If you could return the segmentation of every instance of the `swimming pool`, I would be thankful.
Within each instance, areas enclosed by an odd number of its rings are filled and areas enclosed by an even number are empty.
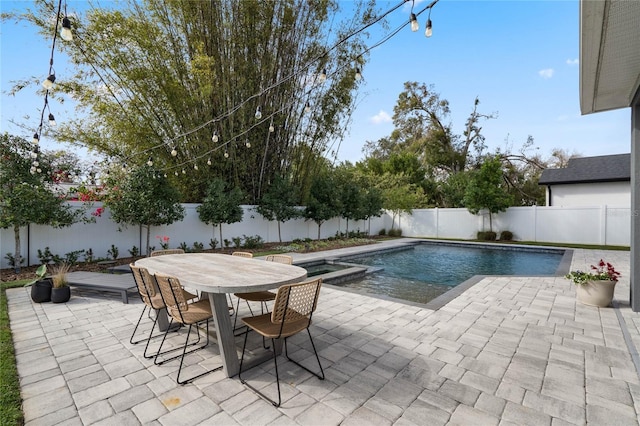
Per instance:
[[[413,246],[406,250],[366,255],[367,256],[348,258],[350,264],[359,264],[378,269],[376,273],[367,274],[364,278],[340,283],[336,285],[367,293],[391,297],[424,304],[443,294],[476,275],[522,275],[527,276],[556,275],[565,250],[547,249],[518,249],[499,247],[473,246],[446,244],[428,244],[424,243]]]

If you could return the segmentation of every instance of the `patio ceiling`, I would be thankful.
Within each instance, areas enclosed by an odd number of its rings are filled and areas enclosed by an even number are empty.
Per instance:
[[[582,114],[586,114],[622,108],[631,106],[634,97],[640,86],[640,1],[618,0],[580,0],[580,105]]]

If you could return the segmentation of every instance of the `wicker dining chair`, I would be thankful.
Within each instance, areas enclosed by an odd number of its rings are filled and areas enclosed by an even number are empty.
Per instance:
[[[155,250],[151,252],[149,256],[152,257],[164,255],[177,254],[183,254],[186,252],[182,249],[177,248],[179,249],[165,249]]]
[[[161,293],[171,320],[170,325],[175,321],[183,325],[189,326],[184,345],[182,347],[182,352],[181,359],[176,380],[178,384],[184,384],[202,376],[221,369],[222,365],[193,376],[187,379],[181,380],[181,374],[184,363],[185,355],[204,348],[209,344],[209,322],[213,317],[210,303],[208,299],[203,299],[189,304],[184,297],[184,291],[178,278],[166,275],[156,274],[155,278]],[[204,344],[195,347],[187,351],[188,346],[196,345],[200,340],[200,333],[198,325],[206,322],[206,340]],[[196,343],[189,344],[189,339],[194,325],[198,337]],[[155,364],[162,364],[168,360],[157,361],[157,357]],[[162,344],[165,340],[169,330],[168,328],[163,338]]]
[[[321,278],[306,282],[281,286],[278,290],[274,304],[273,311],[269,314],[242,318],[243,323],[249,328],[245,334],[242,356],[240,362],[239,378],[241,382],[265,399],[272,403],[275,407],[279,407],[281,403],[281,396],[275,339],[284,338],[284,353],[288,360],[311,373],[322,380],[325,378],[323,369],[309,329],[311,323],[312,315],[316,308],[322,282]],[[250,330],[254,330],[264,338],[272,339],[273,357],[275,368],[278,397],[277,403],[242,378],[242,371],[248,336]],[[306,329],[320,369],[320,373],[315,372],[302,365],[289,357],[287,349],[287,338]]]
[[[239,308],[240,301],[241,299],[246,301],[252,316],[254,315],[249,302],[261,302],[261,314],[268,313],[269,311],[266,303],[275,300],[276,294],[269,291],[257,291],[259,292],[235,293],[234,294],[238,299],[236,310],[236,315],[234,321],[234,329],[235,331],[238,317],[237,313]],[[267,255],[264,260],[272,262],[293,265],[293,259],[290,255],[277,254],[272,255]]]
[[[159,310],[165,308],[165,303],[159,291],[157,291],[157,284],[154,276],[151,275],[146,268],[136,266],[133,262],[129,266],[131,270],[140,296],[144,304],[144,306],[137,323],[130,338],[130,344],[136,344],[146,340],[145,350],[143,356],[148,359],[156,357],[159,352],[161,355],[172,351],[161,352],[161,345],[155,354],[151,355],[147,353],[150,341],[154,338],[162,336],[162,333],[158,333],[154,337],[153,333],[157,323]],[[153,324],[147,337],[135,339],[136,332],[146,311],[148,316],[151,320],[151,315],[154,310],[156,312]],[[187,291],[183,290],[183,299],[190,300],[197,298],[197,296]]]

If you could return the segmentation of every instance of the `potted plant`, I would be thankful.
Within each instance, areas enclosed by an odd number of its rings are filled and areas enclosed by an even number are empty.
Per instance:
[[[578,300],[587,305],[602,307],[609,306],[612,301],[616,284],[621,274],[617,272],[612,264],[601,259],[597,266],[591,264],[591,271],[587,272],[577,270],[571,272],[565,276],[576,284],[576,293]]]
[[[47,268],[46,264],[41,264],[37,269],[35,273],[36,277],[33,281],[29,282],[24,285],[26,287],[31,287],[31,297],[33,301],[37,303],[48,302],[51,300],[52,282],[51,278],[44,278],[47,272]]]
[[[67,263],[61,263],[54,268],[54,272],[51,278],[53,285],[51,292],[51,301],[54,303],[62,303],[67,302],[70,298],[71,293],[70,291],[70,287],[68,286],[67,275],[70,269],[70,265]]]

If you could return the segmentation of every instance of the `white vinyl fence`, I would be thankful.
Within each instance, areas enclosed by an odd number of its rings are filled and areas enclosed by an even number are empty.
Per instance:
[[[513,207],[502,213],[493,215],[493,230],[499,233],[504,230],[512,231],[515,240],[546,242],[614,245],[630,246],[631,212],[629,207],[596,206],[592,207],[534,207]],[[47,246],[53,254],[62,256],[73,251],[91,249],[95,258],[107,258],[112,245],[118,249],[120,257],[129,257],[134,246],[139,249],[145,245],[146,234],[137,226],[122,227],[110,220],[109,210],[105,209],[101,217],[97,217],[95,223],[78,223],[66,228],[57,229],[47,226],[33,225],[22,228],[20,232],[22,256],[28,259],[29,265],[39,264],[38,249],[44,251]],[[474,239],[478,231],[489,230],[488,214],[472,215],[465,209],[436,208],[415,210],[411,215],[403,214],[395,222],[402,230],[402,235],[408,237]],[[211,239],[220,240],[218,228],[203,223],[199,220],[196,208],[199,204],[184,204],[186,215],[184,220],[168,226],[152,227],[150,234],[150,245],[160,249],[158,236],[168,236],[171,249],[177,247],[183,242],[192,247],[194,242],[202,243],[207,250]],[[278,242],[278,223],[266,220],[250,206],[244,206],[243,222],[222,226],[223,238],[231,241],[233,237],[260,236],[266,242]],[[318,229],[314,222],[297,219],[281,224],[282,241],[287,242],[296,239],[317,238]],[[357,230],[377,234],[382,229],[390,230],[391,226],[391,214],[385,214],[369,221],[349,222],[348,231]],[[9,264],[6,255],[15,251],[13,229],[0,229],[0,268],[8,268]],[[346,220],[337,218],[323,224],[321,228],[321,239],[346,231]],[[83,203],[71,202],[72,207],[81,208]],[[225,243],[218,241],[218,248]],[[101,203],[95,203],[93,210]]]

